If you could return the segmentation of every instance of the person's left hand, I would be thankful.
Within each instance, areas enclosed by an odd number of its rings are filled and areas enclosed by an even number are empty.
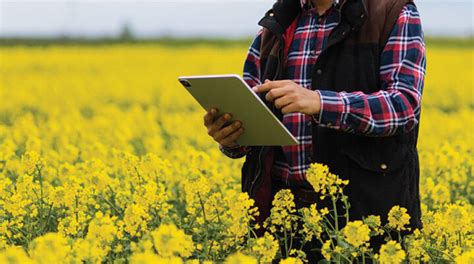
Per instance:
[[[266,80],[264,84],[253,87],[253,91],[259,93],[268,91],[265,98],[269,101],[273,102],[276,108],[281,109],[282,113],[284,114],[296,112],[302,113],[310,115],[319,114],[321,109],[321,105],[319,93],[317,92],[303,87],[290,80],[272,81]]]

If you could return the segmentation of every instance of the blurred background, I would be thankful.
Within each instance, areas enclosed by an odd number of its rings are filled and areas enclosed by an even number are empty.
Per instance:
[[[0,0],[0,38],[23,38],[27,37],[44,38],[116,38],[129,39],[136,38],[141,39],[166,38],[228,38],[232,39],[252,37],[258,30],[257,22],[272,5],[273,0],[145,0],[138,1],[126,0],[117,1],[105,0],[98,1],[86,0],[55,0],[51,1],[37,0]],[[469,37],[473,35],[473,0],[420,0],[416,2],[423,20],[425,35],[435,37]]]

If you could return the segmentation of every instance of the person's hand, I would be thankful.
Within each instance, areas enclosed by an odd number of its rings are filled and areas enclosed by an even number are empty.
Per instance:
[[[264,84],[253,87],[253,91],[259,93],[268,91],[265,98],[269,101],[274,103],[275,107],[281,110],[283,114],[297,112],[310,115],[319,114],[321,110],[321,103],[319,93],[315,91],[302,87],[294,82],[289,80],[273,81],[266,80]]]
[[[235,141],[243,134],[244,130],[240,121],[234,121],[228,125],[228,122],[232,119],[231,115],[227,113],[217,118],[217,109],[212,108],[205,114],[204,119],[204,124],[208,130],[208,134],[217,142],[222,146],[230,148],[238,146]]]

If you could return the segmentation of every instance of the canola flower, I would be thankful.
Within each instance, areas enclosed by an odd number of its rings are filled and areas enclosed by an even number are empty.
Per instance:
[[[33,240],[30,246],[29,250],[29,254],[34,262],[47,264],[52,263],[61,263],[66,259],[71,256],[71,247],[68,242],[66,238],[57,233],[49,233],[44,235]]]
[[[406,225],[410,224],[409,223],[410,217],[407,212],[407,209],[399,206],[395,206],[389,211],[388,216],[388,226],[398,231],[407,230]]]
[[[311,241],[314,237],[319,239],[323,231],[323,227],[322,223],[326,214],[327,216],[327,211],[322,211],[317,209],[317,204],[313,204],[308,208],[302,208],[301,211],[303,225],[300,231],[301,236],[303,236],[306,241]]]
[[[268,233],[258,239],[255,235],[255,219],[258,214],[253,201],[240,192],[240,170],[243,160],[231,160],[224,157],[202,127],[203,111],[176,81],[177,75],[240,73],[247,47],[235,45],[218,49],[203,45],[178,48],[153,45],[100,46],[0,47],[0,54],[0,263],[83,263],[120,262],[141,263],[267,263],[276,259],[284,263],[299,263],[307,259],[297,244],[288,242],[320,240],[323,256],[329,261],[348,263],[362,257],[388,263],[403,261],[433,263],[472,263],[474,246],[473,137],[466,125],[472,122],[474,99],[472,95],[473,72],[472,57],[474,49],[428,47],[428,73],[424,90],[419,143],[420,181],[424,228],[400,240],[388,242],[378,253],[366,246],[367,236],[387,235],[387,231],[404,231],[410,218],[402,208],[395,206],[388,216],[369,216],[360,223],[351,222],[345,226],[330,226],[335,213],[333,209],[314,206],[296,212],[290,192],[282,192],[274,202],[275,208],[267,223]],[[313,164],[307,175],[308,180],[323,198],[344,203],[344,188],[351,183],[341,180],[322,164]],[[451,95],[446,98],[446,87]]]
[[[289,258],[284,259],[279,262],[281,264],[301,264],[305,263],[300,259],[291,257]]]
[[[343,193],[343,187],[349,184],[349,181],[340,179],[337,175],[330,173],[328,166],[323,164],[313,163],[310,167],[306,174],[306,177],[309,183],[313,186],[314,190],[322,195],[322,200],[325,195],[334,196]]]
[[[370,231],[369,227],[361,221],[354,221],[347,223],[347,224],[342,231],[344,235],[346,241],[356,248],[358,248],[362,246],[367,242],[369,241],[370,237],[369,238]]]
[[[371,234],[374,236],[383,234],[384,230],[381,227],[381,220],[380,216],[370,215],[363,219],[363,221],[371,230]]]
[[[154,247],[158,254],[164,257],[178,256],[183,257],[189,257],[193,251],[194,245],[191,237],[185,234],[184,231],[178,229],[172,224],[162,224],[158,229],[151,232],[151,235]]]
[[[228,257],[224,263],[227,264],[256,264],[259,262],[254,257],[248,256],[241,253],[235,253]]]
[[[255,255],[261,263],[267,263],[272,261],[276,256],[279,250],[279,244],[275,237],[270,234],[266,232],[263,237],[261,237],[255,240],[254,244],[251,249],[253,255]]]
[[[294,200],[294,196],[289,189],[281,190],[276,193],[272,203],[271,216],[267,220],[264,226],[269,226],[270,232],[283,232],[286,230],[292,230],[294,227],[297,219],[296,216],[296,206]]]
[[[405,260],[406,254],[402,249],[400,244],[395,241],[391,240],[392,241],[389,241],[381,247],[379,259],[381,264],[397,264],[401,263]]]

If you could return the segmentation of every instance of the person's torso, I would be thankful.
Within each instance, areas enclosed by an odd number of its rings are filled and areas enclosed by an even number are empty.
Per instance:
[[[284,78],[291,80],[306,89],[311,89],[312,85],[312,74],[313,67],[322,51],[328,42],[328,38],[331,32],[337,25],[339,21],[339,10],[334,6],[322,15],[318,15],[315,9],[305,9],[301,14],[298,20],[292,43],[288,52],[288,57],[284,73]],[[273,173],[275,180],[279,180],[291,186],[308,186],[305,178],[305,174],[311,163],[310,159],[312,151],[312,116],[301,113],[284,114],[282,121],[286,128],[296,137],[300,144],[292,146],[284,146],[277,149],[277,155],[274,162]]]

